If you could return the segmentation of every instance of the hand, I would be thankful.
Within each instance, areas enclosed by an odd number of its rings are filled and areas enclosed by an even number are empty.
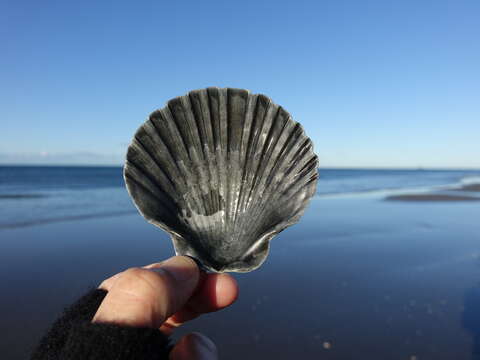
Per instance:
[[[238,295],[238,287],[234,278],[227,274],[208,274],[201,272],[194,261],[190,258],[182,256],[175,256],[165,261],[149,265],[142,268],[131,268],[103,281],[99,288],[104,289],[108,292],[91,322],[111,323],[125,326],[157,328],[168,335],[177,327],[183,323],[205,313],[217,311],[230,305],[235,301]],[[170,360],[199,359],[217,360],[217,351],[213,342],[205,336],[198,333],[193,333],[183,337],[174,347],[170,355]]]

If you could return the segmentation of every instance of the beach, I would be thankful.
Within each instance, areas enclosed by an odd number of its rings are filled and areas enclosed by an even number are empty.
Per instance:
[[[46,334],[44,351],[68,353],[70,357],[110,354],[116,360],[164,346],[156,341],[162,334],[149,331],[111,330],[103,339],[100,325],[58,326],[47,332],[62,315],[85,294],[106,295],[96,289],[104,280],[129,269],[162,262],[176,255],[172,239],[180,255],[192,256],[200,271],[255,271],[231,274],[239,284],[239,297],[227,308],[195,318],[176,329],[175,324],[198,310],[222,307],[236,295],[235,282],[200,273],[200,283],[180,313],[158,328],[172,330],[172,347],[189,332],[203,333],[215,343],[221,360],[480,360],[480,1],[246,1],[221,1],[3,1],[0,5],[1,73],[0,144],[0,360],[27,360]],[[140,325],[158,312],[170,308],[171,302],[154,307],[152,313],[134,314],[133,307],[119,305],[123,298],[145,300],[137,294],[142,284],[123,276],[126,291],[111,292],[96,320]],[[184,352],[214,352],[212,346],[188,337],[170,356],[175,360]],[[149,272],[129,271],[155,286]],[[168,286],[186,277],[168,276]],[[181,284],[172,296],[177,303]],[[79,339],[90,334],[91,344]]]
[[[240,297],[234,305],[217,313],[202,316],[179,329],[176,338],[190,331],[200,331],[215,340],[222,359],[314,359],[349,359],[353,358],[422,360],[427,359],[478,359],[480,332],[480,201],[384,201],[397,192],[380,191],[332,194],[320,194],[314,197],[299,223],[272,239],[270,253],[265,263],[255,272],[234,275],[240,286]],[[1,300],[3,309],[0,330],[4,334],[0,346],[3,356],[8,359],[24,359],[62,309],[91,287],[97,286],[103,279],[128,267],[145,265],[172,256],[174,252],[168,235],[148,223],[136,212],[121,214],[99,215],[86,218],[66,219],[13,227],[5,227],[0,230],[1,248],[0,275],[4,290]],[[418,194],[408,189],[404,194]]]

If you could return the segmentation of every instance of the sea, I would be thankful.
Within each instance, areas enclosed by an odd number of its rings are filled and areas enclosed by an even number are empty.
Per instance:
[[[53,166],[0,166],[0,229],[30,226],[38,224],[70,220],[117,216],[136,212],[125,188],[121,167]],[[480,170],[440,170],[368,169],[338,169],[320,168],[317,197],[331,197],[379,192],[439,189],[459,186],[469,183],[480,183]]]
[[[374,360],[397,359],[424,360],[480,360],[480,201],[383,201],[392,194],[445,193],[456,195],[463,193],[454,189],[470,183],[480,184],[480,170],[326,169],[321,167],[317,193],[299,223],[285,230],[272,241],[268,258],[260,268],[250,273],[232,274],[239,284],[240,295],[235,304],[217,313],[204,315],[184,325],[176,331],[174,340],[192,331],[201,331],[216,342],[221,358],[234,360],[253,359],[314,359],[337,360],[363,358]],[[0,166],[0,285],[3,290],[0,305],[4,310],[0,324],[0,353],[4,359],[25,359],[63,309],[90,288],[110,276],[132,266],[141,266],[168,258],[175,253],[168,234],[149,224],[138,214],[125,188],[121,167]],[[479,191],[463,194],[470,197],[479,197]]]

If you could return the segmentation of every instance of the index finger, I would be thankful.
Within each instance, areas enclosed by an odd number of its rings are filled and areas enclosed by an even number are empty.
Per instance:
[[[185,305],[184,307],[167,319],[160,329],[168,334],[185,322],[194,319],[202,314],[217,311],[229,306],[238,298],[239,291],[237,282],[230,274],[207,274],[203,273],[199,286],[194,294]]]

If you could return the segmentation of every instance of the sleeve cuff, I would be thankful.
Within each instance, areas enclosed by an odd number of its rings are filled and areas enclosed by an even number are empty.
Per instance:
[[[43,337],[30,359],[34,360],[67,359],[71,360],[82,359],[102,359],[106,360],[115,359],[119,360],[128,359],[140,359],[144,360],[155,359],[168,359],[168,354],[171,348],[169,338],[157,329],[124,327],[111,324],[90,323],[107,292],[103,290],[92,289],[74,304],[65,310],[61,317],[55,321],[48,333]]]

